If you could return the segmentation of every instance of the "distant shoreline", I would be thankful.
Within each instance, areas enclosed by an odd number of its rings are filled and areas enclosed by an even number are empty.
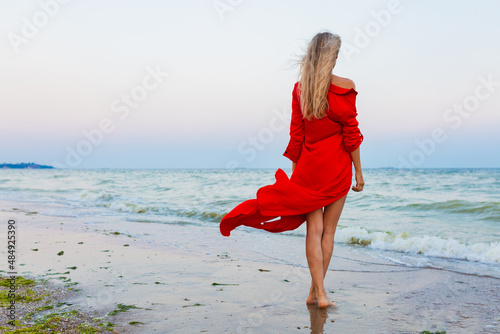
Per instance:
[[[54,167],[53,166],[41,165],[33,163],[18,163],[12,164],[6,163],[2,163],[1,165],[0,163],[0,168],[5,169],[54,169]]]

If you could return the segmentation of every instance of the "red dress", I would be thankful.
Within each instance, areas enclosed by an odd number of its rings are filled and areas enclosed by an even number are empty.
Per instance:
[[[299,82],[296,82],[292,94],[292,113],[290,129],[290,141],[283,155],[297,164],[290,179],[282,169],[278,169],[275,174],[276,182],[271,185],[264,186],[257,191],[256,198],[245,201],[237,206],[221,219],[220,230],[222,235],[229,236],[231,231],[237,227],[243,225],[265,230],[271,232],[281,232],[295,229],[304,223],[307,213],[323,207],[341,198],[349,192],[352,180],[352,160],[350,153],[359,147],[363,140],[363,136],[358,128],[357,113],[355,104],[357,92],[353,89],[344,88],[331,84],[328,93],[328,100],[329,108],[325,117],[318,119],[314,118],[310,121],[303,118],[300,106],[300,93]]]

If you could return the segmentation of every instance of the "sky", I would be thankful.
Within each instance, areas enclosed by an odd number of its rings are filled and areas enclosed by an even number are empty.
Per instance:
[[[292,163],[282,155],[288,143],[292,90],[298,78],[297,61],[314,35],[324,30],[341,35],[343,45],[333,74],[352,79],[356,83],[358,120],[365,139],[360,149],[364,168],[393,167],[422,168],[500,167],[499,143],[500,107],[500,19],[500,2],[491,0],[418,0],[382,1],[355,0],[330,1],[198,0],[184,1],[136,0],[3,0],[0,4],[0,163],[34,162],[64,168],[288,168]]]

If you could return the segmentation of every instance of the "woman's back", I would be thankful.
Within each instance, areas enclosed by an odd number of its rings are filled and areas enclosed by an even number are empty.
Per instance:
[[[348,149],[359,146],[362,140],[362,136],[357,127],[355,101],[357,93],[352,86],[341,87],[331,83],[328,92],[328,109],[325,116],[319,119],[314,117],[310,120],[303,117],[301,109],[300,96],[300,81],[294,85],[292,104],[292,120],[290,130],[290,141],[284,155],[297,163],[290,180],[303,187],[311,190],[329,193],[348,191],[351,183],[352,171],[350,167],[352,162]],[[342,83],[349,84],[344,79]]]
[[[304,119],[305,141],[306,145],[312,143],[325,139],[325,138],[338,133],[342,131],[342,126],[341,121],[344,115],[355,112],[355,99],[357,93],[352,86],[348,88],[339,86],[332,83],[330,86],[328,93],[328,103],[329,107],[324,117],[320,119],[314,118],[310,120]]]

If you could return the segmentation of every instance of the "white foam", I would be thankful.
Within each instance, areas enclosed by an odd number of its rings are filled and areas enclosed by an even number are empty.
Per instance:
[[[351,244],[360,244],[373,249],[392,250],[406,253],[421,254],[429,256],[474,261],[488,263],[500,263],[500,242],[482,243],[474,243],[470,244],[451,238],[446,239],[440,237],[424,235],[425,236],[412,236],[405,232],[395,233],[376,231],[372,231],[359,227],[339,227],[336,232],[335,241]]]

